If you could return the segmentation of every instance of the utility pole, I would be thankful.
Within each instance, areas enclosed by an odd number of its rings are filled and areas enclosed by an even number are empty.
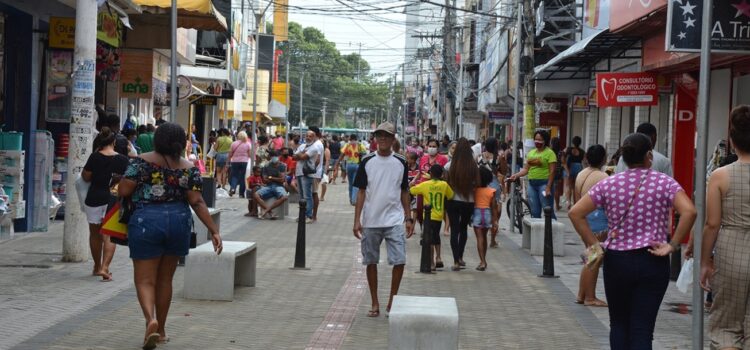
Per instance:
[[[357,81],[358,83],[361,82],[361,60],[362,60],[361,56],[362,42],[358,43],[359,47],[358,59],[357,64]]]
[[[464,32],[463,22],[459,32],[461,40],[460,41],[460,49],[456,51],[459,53],[459,70],[460,68],[459,77],[459,116],[458,121],[455,132],[459,137],[463,136],[463,116],[464,92],[463,90],[464,86],[464,70],[463,66],[464,58],[463,48],[464,38],[463,40]]]
[[[255,40],[254,44],[255,48],[254,57],[253,91],[253,115],[251,136],[252,142],[252,158],[250,161],[250,168],[255,165],[256,152],[257,146],[257,90],[258,86],[259,54],[259,43],[261,27],[265,13],[273,2],[269,2],[263,10],[259,14],[255,16]],[[243,1],[244,6],[244,0]]]
[[[291,130],[291,125],[289,121],[290,114],[289,112],[291,107],[290,90],[289,72],[291,53],[287,57],[287,62],[285,72],[286,70],[286,76],[285,80],[286,84],[286,102],[285,117],[286,121],[285,124],[286,128],[285,137],[285,147],[288,147],[289,143],[289,134]]]
[[[534,48],[535,42],[534,38],[535,30],[535,15],[534,11],[533,0],[524,0],[523,12],[523,16],[526,20],[525,23],[526,25],[519,34],[522,38],[525,37],[523,54],[526,55],[527,69],[533,70],[534,64]],[[532,140],[536,127],[536,120],[535,105],[536,101],[535,92],[535,80],[530,76],[525,83],[524,92],[524,137],[528,140]],[[527,33],[524,36],[523,32]]]
[[[304,81],[304,77],[305,73],[303,68],[300,77],[300,108],[299,123],[301,124],[304,122],[303,117],[303,101]]]
[[[451,0],[445,0],[445,17],[443,31],[443,65],[441,74],[443,78],[441,82],[442,108],[445,115],[438,124],[437,133],[437,138],[441,138],[443,133],[447,133],[455,130],[455,122],[452,112],[456,105],[448,102],[448,96],[447,92],[449,84],[448,81],[448,72],[454,71],[454,67],[450,55],[449,48],[454,48],[452,31],[455,12],[452,8],[456,7],[451,4]],[[441,128],[441,124],[445,124],[445,129]],[[442,123],[443,119],[446,122]]]
[[[323,97],[322,116],[322,128],[325,128],[326,126],[326,110],[328,97]]]
[[[76,20],[73,83],[70,134],[70,154],[68,167],[70,171],[66,183],[67,188],[71,189],[65,210],[65,215],[62,260],[66,262],[82,262],[87,260],[89,251],[88,242],[89,232],[85,214],[81,211],[78,197],[71,192],[75,187],[75,183],[92,151],[95,113],[94,108],[96,54],[96,34],[97,0],[76,0]]]
[[[517,53],[515,59],[516,72],[509,72],[509,74],[516,74],[515,79],[516,80],[514,104],[514,109],[512,124],[512,141],[510,146],[512,151],[512,157],[511,166],[512,172],[515,172],[517,167],[519,153],[517,145],[521,138],[519,130],[519,107],[521,76],[520,68],[521,56],[522,51],[521,46],[522,37],[521,33],[523,29],[522,18],[522,0],[518,0],[517,9],[517,13],[516,47],[516,51]],[[517,200],[516,196],[511,196],[511,203],[509,216],[512,221],[515,217],[516,201]],[[515,186],[519,185],[514,182],[511,185],[511,193],[515,193]],[[515,232],[515,225],[511,224],[511,232]]]

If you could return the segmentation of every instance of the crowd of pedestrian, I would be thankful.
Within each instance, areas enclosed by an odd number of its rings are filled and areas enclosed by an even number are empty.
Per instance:
[[[317,223],[319,205],[325,201],[326,186],[340,180],[348,186],[347,199],[354,209],[353,235],[359,239],[371,296],[370,318],[381,315],[377,290],[377,267],[381,244],[385,239],[389,264],[393,266],[390,293],[385,312],[389,312],[394,295],[398,293],[406,258],[406,242],[418,223],[431,245],[431,270],[445,269],[441,236],[449,237],[452,262],[450,269],[457,272],[467,268],[464,254],[470,226],[474,230],[477,248],[476,271],[488,270],[487,249],[497,247],[502,209],[512,182],[519,184],[530,205],[531,218],[541,218],[544,206],[560,211],[567,208],[567,214],[586,247],[576,303],[592,307],[608,307],[610,318],[610,344],[613,349],[650,349],[657,315],[669,282],[669,255],[679,253],[680,244],[689,234],[697,214],[689,194],[672,177],[671,160],[654,149],[658,130],[645,122],[624,139],[608,170],[605,147],[594,144],[583,150],[581,137],[572,136],[572,146],[564,148],[560,140],[541,128],[533,133],[534,147],[524,153],[520,143],[489,138],[479,142],[462,138],[398,140],[395,126],[387,122],[379,125],[371,135],[326,135],[313,125],[303,135],[259,135],[254,143],[245,126],[235,132],[223,128],[212,134],[208,156],[214,160],[216,186],[248,200],[248,216],[275,220],[274,210],[284,204],[290,193],[298,193],[305,206],[305,223]],[[84,168],[82,179],[92,184],[85,201],[94,266],[93,274],[111,281],[110,263],[115,246],[97,233],[111,200],[112,187],[119,183],[118,195],[132,199],[137,217],[165,224],[139,229],[144,220],[130,221],[129,227],[146,235],[168,236],[167,243],[155,244],[140,235],[131,235],[128,243],[135,268],[136,287],[147,325],[146,344],[166,340],[164,325],[171,295],[171,281],[177,257],[187,254],[185,236],[170,236],[170,232],[190,232],[177,217],[189,216],[188,204],[209,228],[217,254],[221,249],[221,239],[199,195],[202,188],[198,163],[186,160],[197,151],[190,135],[174,123],[118,132],[119,118],[106,116],[95,142],[95,151]],[[742,105],[731,112],[729,137],[708,181],[705,235],[702,247],[687,246],[686,256],[702,248],[701,286],[711,293],[709,328],[712,344],[717,348],[747,348],[750,312],[750,162],[750,108]],[[595,295],[600,265],[603,273],[606,301]],[[671,232],[673,211],[680,216]]]

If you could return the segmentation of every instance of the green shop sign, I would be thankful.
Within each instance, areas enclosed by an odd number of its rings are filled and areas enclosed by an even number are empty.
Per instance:
[[[142,82],[142,79],[138,76],[133,83],[122,82],[122,93],[141,94],[148,94],[150,89],[149,84]]]

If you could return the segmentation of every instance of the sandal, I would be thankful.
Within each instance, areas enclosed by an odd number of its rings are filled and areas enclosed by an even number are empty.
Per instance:
[[[480,266],[482,265],[476,267],[477,272],[478,271],[484,271],[486,270],[486,266]]]
[[[444,265],[442,261],[437,261],[435,267],[438,268],[444,268]]]
[[[379,309],[374,309],[376,310],[369,310],[367,314],[367,317],[379,317]]]
[[[461,269],[460,265],[456,264],[454,264],[451,269],[453,271],[460,271]]]

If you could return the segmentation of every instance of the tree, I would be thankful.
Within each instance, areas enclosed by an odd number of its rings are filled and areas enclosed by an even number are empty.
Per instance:
[[[327,98],[327,111],[326,126],[355,127],[354,120],[345,118],[346,112],[351,110],[361,113],[373,114],[377,110],[387,110],[390,81],[378,81],[376,76],[371,74],[369,63],[356,53],[341,55],[334,43],[327,40],[321,31],[313,27],[302,27],[299,23],[289,22],[289,41],[279,43],[277,47],[283,51],[279,64],[279,71],[284,73],[288,60],[290,67],[290,124],[295,125],[299,124],[300,108],[300,78],[304,75],[303,90],[303,114],[307,125],[320,125],[322,120],[322,106],[323,98]]]

